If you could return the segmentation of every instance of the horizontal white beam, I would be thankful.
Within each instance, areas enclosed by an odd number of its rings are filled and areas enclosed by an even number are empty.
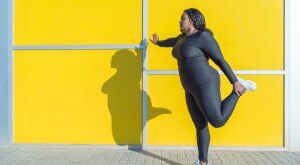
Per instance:
[[[103,49],[142,49],[142,45],[136,44],[138,45],[132,44],[134,45],[44,45],[26,46],[14,46],[13,49],[16,50],[86,50]]]
[[[142,149],[142,145],[125,145],[121,146],[116,144],[13,144],[9,146],[11,147],[9,148],[22,148],[26,147],[35,148],[85,148],[110,149]],[[287,148],[283,147],[260,146],[210,146],[210,150],[222,150],[243,151],[287,151]],[[144,149],[162,150],[197,150],[197,146],[195,145],[188,145],[190,146],[184,145],[180,146],[176,145],[146,145],[145,144]]]
[[[265,74],[269,75],[272,74],[279,75],[277,74],[281,75],[285,74],[285,71],[283,70],[233,70],[234,74],[256,74],[254,75],[261,74]],[[180,73],[176,70],[149,70],[147,71],[148,75],[161,75],[178,74]],[[219,74],[225,74],[222,71],[218,70]]]

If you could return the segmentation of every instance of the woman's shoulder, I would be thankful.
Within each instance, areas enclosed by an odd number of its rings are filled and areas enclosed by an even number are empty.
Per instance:
[[[213,41],[215,40],[214,36],[209,32],[207,31],[203,31],[199,33],[199,37],[198,37],[200,41],[206,42]]]
[[[202,31],[199,33],[199,37],[206,38],[213,38],[213,34],[212,36],[211,33],[207,31]]]

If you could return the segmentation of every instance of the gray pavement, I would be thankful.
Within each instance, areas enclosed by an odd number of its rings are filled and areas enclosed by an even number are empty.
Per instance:
[[[173,165],[191,165],[197,158],[198,150],[144,150],[122,149],[110,149],[88,148],[50,148],[6,147],[0,147],[0,165],[10,165],[14,164],[25,165],[61,165],[79,165],[77,164],[89,165],[155,165],[169,164]],[[236,165],[240,164],[244,165],[249,164],[257,165],[266,164],[285,164],[289,165],[296,164],[300,164],[300,152],[272,151],[225,151],[209,150],[209,161],[210,165]]]

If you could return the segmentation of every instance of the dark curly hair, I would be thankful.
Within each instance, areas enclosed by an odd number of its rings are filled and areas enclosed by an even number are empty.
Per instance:
[[[194,26],[197,30],[203,31],[207,31],[208,32],[213,36],[213,32],[210,29],[206,28],[206,24],[204,16],[198,9],[194,8],[187,8],[189,9],[185,9],[184,11],[192,21]]]

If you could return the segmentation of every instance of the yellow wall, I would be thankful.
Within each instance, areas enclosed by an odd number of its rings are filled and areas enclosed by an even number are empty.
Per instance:
[[[142,128],[142,89],[141,85],[142,63],[142,50],[14,50],[14,102],[13,123],[14,143],[32,143],[91,144],[141,144]],[[178,23],[183,10],[192,7],[198,8],[205,16],[208,28],[213,31],[225,58],[234,70],[283,70],[283,45],[283,0],[251,0],[244,1],[236,0],[222,1],[218,0],[202,1],[162,1],[154,0],[148,2],[148,37],[151,38],[153,33],[158,33],[160,39],[177,36],[180,32]],[[14,0],[14,45],[74,45],[109,44],[139,44],[142,39],[142,1],[135,0],[123,1],[119,0],[105,1],[60,1]],[[283,105],[284,75],[236,75],[255,81],[258,87],[257,91],[247,93],[241,97],[231,118],[224,127],[218,129],[210,127],[212,146],[283,146]],[[148,116],[147,145],[196,145],[195,129],[186,108],[183,90],[180,84],[178,75],[148,75]],[[171,56],[171,48],[162,48],[149,44],[148,49],[148,70],[177,70],[176,60]],[[221,74],[221,87],[222,99],[228,95],[232,87],[225,76]],[[215,64],[210,61],[211,65],[219,70]]]
[[[33,0],[14,0],[14,45],[58,45],[81,44],[136,44],[141,41],[142,33],[142,1],[138,0],[111,0],[107,1],[87,0],[53,0],[49,1]]]
[[[180,17],[184,9],[194,7],[200,10],[205,16],[207,27],[213,31],[218,42],[225,57],[234,70],[258,70],[262,69],[269,70],[283,70],[283,64],[283,0],[231,0],[223,1],[219,0],[199,1],[175,1],[171,2],[166,0],[156,0],[154,1],[149,1],[149,33],[148,37],[152,38],[152,33],[156,32],[160,39],[165,39],[170,37],[174,37],[181,33],[179,30],[179,23]],[[148,61],[149,69],[154,70],[177,69],[176,60],[172,57],[170,48],[161,48],[153,45],[149,45],[149,56]]]
[[[142,71],[141,62],[141,51],[127,50],[40,50],[28,51],[19,50],[14,52],[14,135],[13,139],[15,143],[53,143],[76,144],[141,144],[142,121],[141,120],[142,113],[141,109],[142,105],[141,90],[141,75]]]

